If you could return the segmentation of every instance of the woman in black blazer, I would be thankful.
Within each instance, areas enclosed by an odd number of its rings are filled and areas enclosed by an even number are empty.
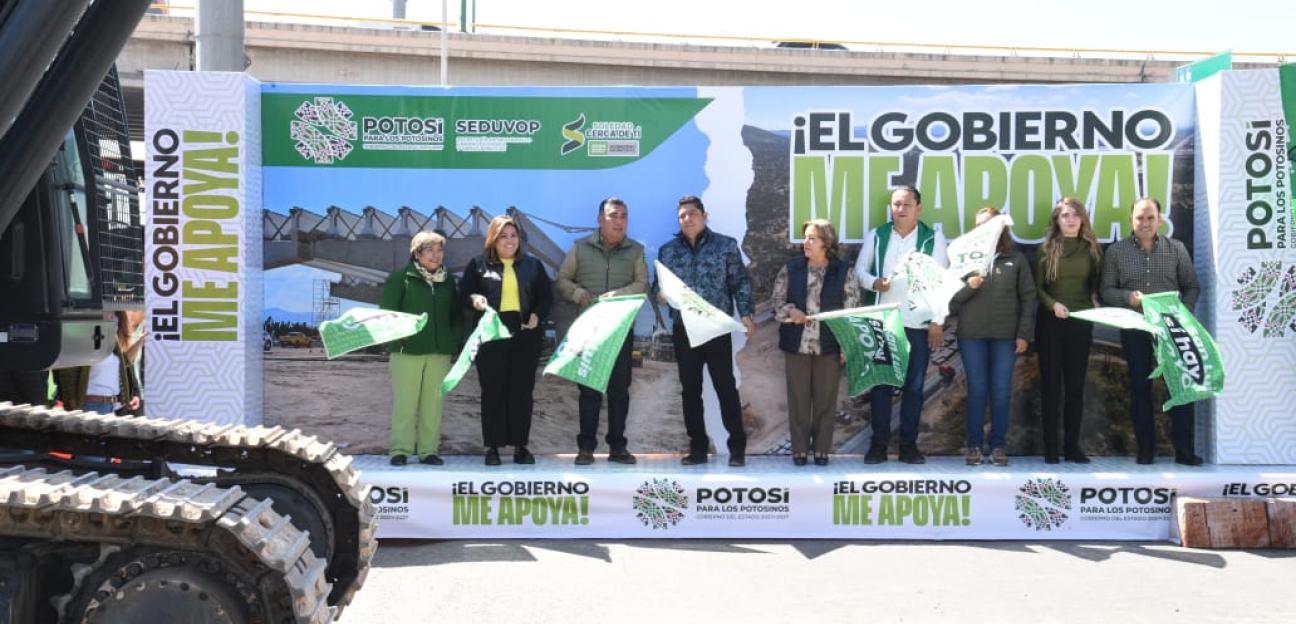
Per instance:
[[[499,446],[514,446],[514,463],[533,464],[535,458],[527,448],[533,408],[533,391],[542,333],[541,326],[547,317],[552,303],[551,281],[540,261],[521,252],[520,228],[510,216],[500,216],[492,220],[487,229],[483,255],[470,260],[459,286],[466,306],[475,311],[478,319],[487,306],[495,309],[512,334],[512,338],[482,343],[476,357],[481,393],[481,418],[487,465],[500,465]]]

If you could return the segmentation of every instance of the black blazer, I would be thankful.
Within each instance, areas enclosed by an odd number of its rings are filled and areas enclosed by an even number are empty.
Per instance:
[[[533,256],[520,254],[514,260],[513,268],[518,280],[520,312],[524,324],[532,313],[536,314],[541,324],[545,322],[549,314],[553,299],[551,281],[540,261]],[[485,296],[493,309],[499,310],[504,266],[502,262],[489,263],[483,255],[470,260],[459,283],[461,305],[472,311],[471,295],[478,294]],[[473,323],[480,319],[481,313],[474,310]]]

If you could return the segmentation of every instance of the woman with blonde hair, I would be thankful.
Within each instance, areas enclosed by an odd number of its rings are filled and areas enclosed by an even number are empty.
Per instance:
[[[1084,383],[1092,340],[1092,323],[1071,317],[1070,312],[1093,308],[1100,281],[1101,251],[1084,205],[1074,198],[1067,197],[1058,201],[1050,218],[1045,239],[1039,250],[1035,278],[1040,303],[1036,333],[1041,380],[1041,409],[1044,456],[1047,464],[1059,463],[1057,419],[1063,395],[1063,455],[1068,462],[1088,463],[1089,459],[1080,446],[1080,431],[1083,412]]]
[[[476,359],[481,391],[481,418],[487,465],[500,465],[499,446],[514,446],[514,464],[533,464],[535,459],[527,448],[532,417],[535,376],[539,358],[542,328],[552,305],[551,281],[539,259],[521,252],[521,230],[512,217],[499,215],[490,222],[485,239],[483,254],[471,260],[464,272],[461,287],[464,304],[474,310],[478,320],[487,306],[494,308],[512,335],[507,339],[487,342],[480,346]]]
[[[965,460],[968,465],[981,465],[987,399],[990,405],[991,419],[990,435],[991,462],[999,467],[1009,464],[1006,446],[1011,407],[1012,381],[1016,355],[1026,352],[1034,324],[1036,295],[1034,282],[1026,259],[1013,243],[1010,228],[1004,228],[988,273],[984,275],[974,273],[965,280],[966,284],[952,299],[949,310],[959,316],[957,331],[959,347],[967,379],[966,427],[967,445]],[[976,225],[981,225],[999,213],[998,208],[986,207],[976,212]]]
[[[440,465],[444,462],[438,455],[443,404],[439,386],[451,367],[451,358],[460,342],[462,313],[459,308],[455,281],[444,266],[445,238],[438,233],[423,231],[411,238],[409,264],[389,274],[384,284],[380,305],[381,309],[429,316],[426,325],[417,334],[389,343],[393,399],[389,454],[391,465],[405,465],[408,455],[417,455],[422,464]]]
[[[813,449],[815,465],[827,465],[831,451],[838,390],[842,376],[841,350],[832,333],[821,324],[807,319],[808,315],[834,310],[857,307],[861,299],[858,279],[850,264],[842,259],[835,230],[828,220],[816,219],[803,224],[803,254],[789,261],[780,271],[774,283],[771,306],[780,325],[779,349],[785,352],[785,371],[793,463],[798,466],[806,465],[809,452]]]

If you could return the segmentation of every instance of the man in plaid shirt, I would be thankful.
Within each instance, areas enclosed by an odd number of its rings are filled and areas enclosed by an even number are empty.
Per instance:
[[[1183,304],[1192,310],[1200,291],[1189,253],[1181,242],[1158,234],[1162,222],[1161,205],[1155,198],[1138,199],[1133,205],[1131,217],[1133,234],[1110,245],[1104,254],[1100,293],[1104,305],[1125,307],[1141,312],[1142,295],[1176,290]],[[1121,330],[1121,340],[1128,366],[1130,394],[1130,415],[1137,443],[1137,464],[1152,464],[1155,456],[1155,430],[1150,375],[1155,366],[1152,335],[1136,330]],[[1197,467],[1203,461],[1194,451],[1194,409],[1190,404],[1170,408],[1171,440],[1175,448],[1175,462]]]

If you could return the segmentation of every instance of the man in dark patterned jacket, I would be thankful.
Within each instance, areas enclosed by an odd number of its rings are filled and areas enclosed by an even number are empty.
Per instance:
[[[694,196],[685,196],[678,201],[679,234],[659,248],[658,260],[699,295],[724,313],[731,314],[736,306],[748,336],[754,331],[751,283],[735,239],[715,232],[706,227],[707,215],[702,201]],[[674,349],[681,383],[684,420],[690,443],[689,453],[681,460],[686,466],[708,462],[709,441],[703,417],[702,374],[704,365],[709,373],[720,404],[722,420],[728,434],[729,466],[745,465],[746,434],[743,428],[740,400],[733,371],[732,339],[728,334],[717,337],[695,348],[691,348],[679,311],[672,310]]]

